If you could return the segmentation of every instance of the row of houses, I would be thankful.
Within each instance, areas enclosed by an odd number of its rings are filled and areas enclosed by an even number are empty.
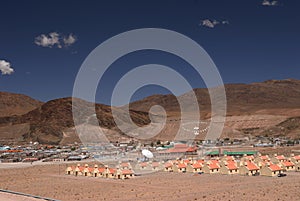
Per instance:
[[[136,168],[143,170],[163,170],[169,172],[182,172],[199,173],[216,174],[216,173],[232,175],[234,174],[247,175],[254,175],[275,176],[286,171],[300,171],[300,156],[291,155],[291,157],[287,158],[281,155],[281,156],[274,155],[273,157],[265,156],[258,155],[257,157],[251,156],[243,156],[240,160],[236,160],[233,156],[225,156],[221,158],[217,158],[208,160],[200,159],[196,160],[190,159],[171,160],[166,162],[152,162],[145,163],[145,162],[137,164]]]
[[[131,167],[132,166],[128,163],[122,163],[121,165],[116,167],[117,168],[111,168],[107,166],[104,166],[98,167],[98,165],[94,165],[94,167],[89,167],[88,163],[83,166],[82,167],[79,163],[75,168],[74,166],[70,166],[66,168],[66,175],[82,176],[91,177],[105,178],[116,179],[126,179],[133,178],[134,176],[134,172]]]

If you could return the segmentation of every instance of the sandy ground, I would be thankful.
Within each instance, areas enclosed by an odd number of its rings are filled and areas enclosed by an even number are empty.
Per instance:
[[[66,165],[36,165],[31,167],[4,169],[0,169],[0,188],[5,189],[67,201],[82,200],[82,201],[115,200],[125,201],[140,200],[175,200],[179,201],[198,200],[232,200],[230,201],[239,200],[290,200],[300,200],[300,173],[293,172],[289,173],[287,177],[280,178],[276,177],[273,178],[260,176],[256,177],[241,176],[237,175],[232,176],[222,175],[196,175],[188,173],[171,173],[161,172],[137,177],[133,179],[125,180],[115,180],[99,178],[85,177],[76,177],[63,174]],[[7,200],[2,198],[0,194],[0,200]]]
[[[3,201],[41,201],[40,199],[30,198],[25,196],[15,195],[13,194],[0,192],[0,199]]]

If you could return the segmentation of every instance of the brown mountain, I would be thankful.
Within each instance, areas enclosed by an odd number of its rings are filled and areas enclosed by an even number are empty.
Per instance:
[[[28,96],[20,94],[17,94],[5,92],[0,92],[0,117],[15,115],[21,115],[26,113],[42,105],[42,102],[39,101],[31,98]]]
[[[59,144],[65,137],[73,138],[68,140],[70,142],[79,141],[78,137],[74,130],[74,123],[72,109],[72,98],[62,98],[47,102],[39,107],[25,114],[17,116],[18,115],[0,118],[0,130],[2,141],[14,142],[15,141],[37,141],[41,143],[52,144]],[[78,124],[87,123],[93,126],[99,125],[104,128],[111,130],[119,134],[123,134],[117,129],[111,113],[111,108],[112,107],[100,104],[93,104],[76,98],[74,102],[74,111],[78,114],[78,118],[75,120]],[[146,112],[130,111],[132,120],[138,125],[141,126],[148,124],[150,120]],[[113,108],[116,112],[119,119],[125,120],[124,111],[117,108]],[[93,122],[89,121],[89,117],[93,115],[95,107],[96,111],[98,122]],[[64,135],[65,130],[70,135],[70,129],[73,130],[70,137]],[[109,140],[110,136],[108,136]]]
[[[259,83],[245,84],[229,84],[225,85],[227,100],[227,116],[224,131],[222,137],[243,137],[249,134],[254,135],[284,135],[299,138],[299,128],[295,125],[298,121],[289,118],[300,116],[300,80],[286,79],[288,80],[271,80]],[[1,93],[0,102],[6,104],[1,104],[1,111],[5,111],[0,119],[0,140],[5,143],[18,143],[24,141],[38,141],[42,143],[56,144],[61,143],[79,142],[78,136],[75,132],[72,111],[72,99],[68,98],[56,99],[43,104],[23,95],[16,95],[2,96],[7,93]],[[131,119],[139,126],[143,126],[150,123],[148,111],[154,105],[160,105],[165,108],[169,117],[166,125],[162,132],[154,138],[165,140],[173,139],[179,127],[180,113],[178,102],[176,97],[172,95],[153,95],[130,104],[130,109]],[[123,109],[100,104],[94,105],[82,100],[76,99],[73,107],[79,118],[75,120],[79,124],[88,123],[92,132],[99,125],[106,130],[108,140],[117,140],[122,136],[127,137],[117,128],[111,113],[112,108],[118,114],[116,119],[125,122],[129,122]],[[202,119],[209,119],[211,114],[210,107],[210,99],[207,89],[194,89],[201,111]],[[187,103],[190,101],[192,91],[177,97]],[[91,117],[94,111],[96,107],[97,120],[93,121]],[[187,110],[192,116],[195,111],[188,108]],[[282,132],[274,132],[280,128]],[[204,138],[200,134],[197,138]],[[273,133],[269,131],[273,129]],[[32,110],[26,113],[31,108]],[[194,128],[187,128],[191,130]]]
[[[237,115],[252,114],[258,112],[269,114],[271,112],[275,109],[300,109],[300,80],[288,79],[286,80],[269,80],[261,83],[243,84],[226,84],[225,86],[227,103],[227,115]],[[147,112],[154,105],[160,105],[165,108],[165,110],[171,114],[177,114],[180,110],[176,96],[172,95],[153,95],[138,101],[130,103],[130,108],[136,110]],[[197,98],[200,109],[204,113],[210,113],[210,97],[207,89],[203,88],[193,89],[193,92],[189,92],[178,97],[178,99],[182,99],[186,102],[188,102],[192,93],[195,93]]]

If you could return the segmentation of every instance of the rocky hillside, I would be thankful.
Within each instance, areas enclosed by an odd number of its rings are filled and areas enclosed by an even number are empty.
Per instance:
[[[21,115],[26,113],[42,105],[42,102],[36,100],[29,97],[25,95],[19,94],[10,93],[6,92],[0,92],[0,117],[16,115]]]
[[[227,118],[225,126],[226,135],[230,136],[237,133],[242,137],[245,134],[244,129],[250,130],[255,127],[254,131],[259,130],[259,133],[253,133],[253,135],[285,135],[295,138],[299,138],[299,118],[292,118],[300,115],[300,80],[286,79],[288,80],[271,80],[259,83],[245,84],[229,84],[225,85],[227,100]],[[72,98],[65,98],[49,101],[43,104],[24,95],[6,93],[2,92],[0,95],[0,141],[7,143],[12,143],[32,140],[50,144],[56,144],[64,142],[73,142],[79,140],[74,128],[74,122],[72,110]],[[132,121],[139,126],[143,126],[150,123],[149,110],[153,105],[160,105],[165,108],[169,117],[165,129],[157,137],[165,140],[172,139],[178,128],[180,121],[180,109],[177,99],[181,99],[186,103],[190,102],[192,91],[182,95],[177,98],[172,95],[153,95],[130,104],[130,113]],[[100,104],[95,105],[82,100],[76,99],[73,104],[73,108],[77,115],[75,121],[79,124],[88,123],[91,128],[95,128],[99,125],[107,131],[108,134],[107,139],[115,140],[124,135],[116,126],[115,121],[112,116],[112,108],[117,114],[117,120],[127,125],[128,119],[123,109]],[[209,119],[211,113],[210,108],[210,98],[207,89],[194,89],[200,108],[202,119]],[[188,112],[193,116],[194,111],[188,108]],[[95,110],[97,119],[91,118]]]
[[[20,133],[17,137],[20,141],[37,141],[41,143],[54,144],[59,144],[64,137],[63,133],[66,129],[74,127],[74,123],[72,109],[72,98],[61,98],[63,99],[58,99],[47,102],[39,107],[23,115],[6,117],[0,117],[0,133],[4,126],[7,130],[11,130],[11,132],[6,132],[6,136],[2,134],[1,138],[8,139],[13,135],[16,139],[16,131]],[[74,120],[79,124],[86,123],[93,125],[99,125],[104,128],[114,130],[118,130],[113,119],[110,106],[99,104],[95,105],[79,99],[75,99],[74,104],[74,111],[78,114],[78,118]],[[150,120],[147,112],[140,112],[131,110],[130,112],[132,120],[138,125],[141,126],[148,124]],[[126,117],[123,110],[115,108],[118,118],[125,120]],[[94,114],[94,107],[96,110],[97,122],[92,122],[88,119]]]
[[[251,114],[265,110],[265,114],[278,109],[300,109],[300,80],[286,79],[288,80],[269,80],[261,83],[243,84],[226,84],[225,86],[227,102],[227,115],[243,115]],[[132,103],[130,105],[131,109],[148,112],[152,105],[160,105],[165,108],[165,110],[171,114],[176,113],[180,111],[179,105],[176,97],[172,95],[153,95]],[[200,88],[198,89],[194,89],[200,109],[204,113],[210,113],[210,97],[207,89]],[[188,103],[193,92],[189,92],[178,97]]]

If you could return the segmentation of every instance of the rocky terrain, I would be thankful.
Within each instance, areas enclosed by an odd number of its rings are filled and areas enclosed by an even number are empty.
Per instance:
[[[222,137],[243,137],[247,134],[269,136],[287,136],[293,138],[300,138],[299,126],[300,106],[300,80],[286,79],[288,80],[271,80],[259,83],[245,84],[229,84],[225,85],[227,100],[227,114],[226,121]],[[72,98],[62,98],[42,103],[23,95],[0,92],[0,141],[6,143],[13,143],[27,141],[38,141],[41,143],[53,144],[78,142],[79,138],[75,131],[72,110]],[[180,99],[187,103],[191,100],[191,91],[176,98],[174,95],[156,95],[150,96],[130,104],[130,111],[131,119],[139,126],[144,126],[150,124],[149,109],[155,105],[160,105],[166,110],[168,118],[164,129],[154,139],[169,140],[173,139],[179,128],[181,118],[179,105],[177,100]],[[97,129],[98,124],[105,130],[108,140],[116,140],[120,137],[125,135],[117,128],[111,112],[112,108],[117,114],[117,120],[127,123],[129,119],[125,114],[124,107],[117,108],[101,104],[94,105],[83,100],[75,99],[73,107],[77,117],[75,120],[77,124],[89,124],[91,129]],[[208,89],[194,89],[197,98],[201,113],[201,119],[208,122],[211,115],[211,107]],[[189,125],[189,128],[181,132],[192,132],[193,125]],[[192,118],[195,111],[187,109],[187,112]],[[196,137],[202,140],[205,136],[205,133]],[[95,109],[97,119],[91,117],[94,112]]]
[[[37,100],[31,98],[25,95],[19,94],[10,93],[6,92],[0,92],[0,117],[15,115],[21,115],[26,113],[42,105],[43,103]]]

